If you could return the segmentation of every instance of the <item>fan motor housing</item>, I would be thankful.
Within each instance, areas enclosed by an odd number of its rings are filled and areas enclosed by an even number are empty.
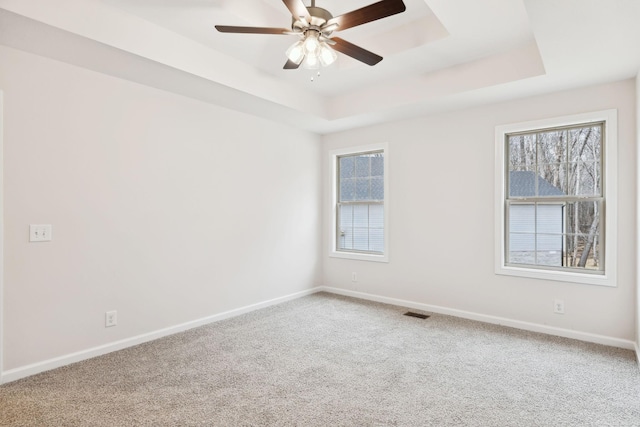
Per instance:
[[[311,17],[308,27],[302,22],[294,17],[292,19],[292,29],[295,31],[303,31],[310,27],[315,27],[319,28],[323,25],[328,21],[333,18],[331,13],[325,9],[317,7],[306,7]]]

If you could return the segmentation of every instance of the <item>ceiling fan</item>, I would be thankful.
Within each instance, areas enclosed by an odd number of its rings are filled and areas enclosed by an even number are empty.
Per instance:
[[[316,69],[322,66],[328,66],[336,60],[337,56],[335,50],[373,67],[384,58],[338,37],[330,37],[333,32],[347,29],[403,12],[407,9],[402,0],[383,0],[336,17],[326,10],[315,6],[315,0],[311,0],[311,7],[306,7],[302,0],[282,0],[292,15],[292,22],[291,29],[283,28],[231,26],[216,25],[215,28],[220,32],[229,33],[298,35],[301,39],[292,45],[286,52],[288,59],[283,69],[296,69],[302,64],[304,68]]]

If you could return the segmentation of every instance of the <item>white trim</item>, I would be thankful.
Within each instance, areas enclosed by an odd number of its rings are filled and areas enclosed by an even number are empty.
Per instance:
[[[465,311],[365,293],[324,286],[319,286],[310,289],[210,316],[126,339],[32,364],[0,373],[0,384],[4,384],[46,371],[130,347],[194,328],[244,314],[253,311],[282,303],[319,292],[325,292],[415,309],[458,317],[493,324],[502,325],[524,330],[569,338],[627,349],[634,350],[640,366],[640,349],[637,344],[631,341],[599,335],[553,327],[494,316]]]
[[[496,126],[495,131],[495,201],[494,246],[495,274],[516,276],[557,281],[570,282],[613,287],[617,286],[617,153],[618,138],[617,109],[606,110],[561,117]],[[605,173],[605,185],[604,189],[606,214],[604,227],[605,233],[604,251],[605,255],[605,274],[583,274],[578,272],[541,270],[506,266],[504,252],[505,232],[504,228],[505,220],[504,204],[505,196],[505,152],[505,135],[510,133],[555,127],[568,126],[595,121],[605,121],[605,140],[603,169]]]
[[[3,125],[4,121],[3,104],[4,100],[2,91],[0,91],[0,385],[3,381],[3,376],[2,372],[3,368],[3,362],[4,348],[3,344],[4,328],[3,320],[4,316],[4,242],[4,155],[4,143],[3,139],[4,131]]]
[[[640,369],[640,268],[637,267],[640,266],[640,174],[638,170],[638,165],[640,165],[640,70],[635,78],[636,112],[635,122],[636,126],[636,164],[636,190],[635,194],[636,200],[636,244],[635,249],[636,265],[635,288],[636,292],[635,301],[635,325],[636,357]]]
[[[328,213],[331,219],[331,235],[328,251],[330,257],[356,260],[380,262],[389,262],[389,187],[389,154],[388,143],[384,142],[373,144],[336,149],[329,152],[330,164],[329,168],[331,175],[331,194],[330,198],[331,202]],[[337,157],[343,155],[372,151],[383,150],[384,154],[383,162],[384,166],[384,249],[382,255],[356,253],[336,250],[337,243],[336,240],[336,214],[335,209],[337,202],[336,198],[337,178]]]
[[[197,327],[216,322],[295,299],[321,291],[317,287],[254,304],[220,313],[166,328],[114,342],[73,353],[36,363],[2,372],[0,376],[0,385],[46,371],[74,363],[147,342]]]
[[[523,330],[568,338],[615,347],[633,350],[636,345],[633,341],[601,335],[555,327],[495,316],[421,303],[371,294],[337,288],[322,286],[320,290],[331,293],[367,300],[416,309],[428,312],[438,313],[481,322],[506,326]]]

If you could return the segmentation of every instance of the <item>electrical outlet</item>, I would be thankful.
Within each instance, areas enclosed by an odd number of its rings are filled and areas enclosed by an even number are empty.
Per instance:
[[[357,282],[357,274],[356,272],[352,272],[352,282]]]
[[[560,314],[564,314],[565,313],[564,308],[564,302],[565,301],[556,299],[555,301],[554,299],[554,313]]]
[[[116,326],[117,324],[117,311],[113,310],[115,311],[109,311],[105,313],[105,327],[109,327]]]

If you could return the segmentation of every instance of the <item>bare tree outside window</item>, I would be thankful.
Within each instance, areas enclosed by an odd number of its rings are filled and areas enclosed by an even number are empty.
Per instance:
[[[604,122],[506,135],[507,160],[506,223],[507,236],[506,255],[507,263],[512,265],[541,266],[545,268],[567,269],[600,272],[604,269],[602,248],[603,182],[602,163]]]

